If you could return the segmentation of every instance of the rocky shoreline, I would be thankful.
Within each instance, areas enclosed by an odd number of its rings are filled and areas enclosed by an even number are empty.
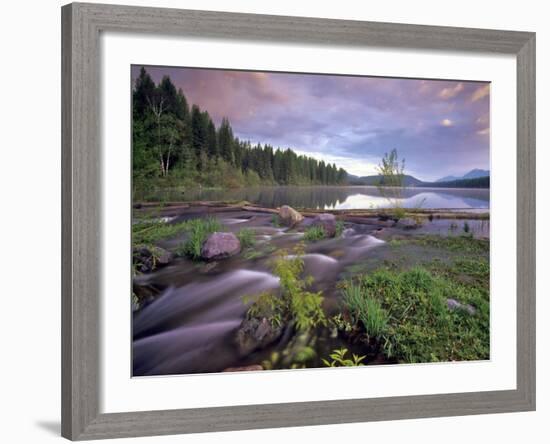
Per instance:
[[[350,309],[342,306],[342,284],[392,263],[403,270],[435,258],[449,264],[469,251],[469,243],[486,242],[489,232],[487,215],[467,212],[455,213],[447,219],[447,211],[408,211],[397,220],[389,212],[369,210],[337,211],[299,210],[286,206],[275,209],[257,207],[247,203],[196,202],[188,203],[172,202],[160,206],[148,203],[134,205],[134,216],[137,224],[155,220],[164,228],[182,226],[185,230],[157,241],[152,245],[134,245],[134,324],[140,332],[134,338],[135,374],[200,373],[214,371],[251,371],[267,369],[313,367],[352,362],[350,352],[366,365],[399,362],[383,349],[381,339],[366,335],[365,325],[354,319]],[[299,291],[322,295],[321,321],[305,330],[297,328],[290,308],[251,311],[257,302],[245,302],[243,298],[269,293],[281,299],[280,278],[273,266],[281,257],[281,251],[298,264],[300,279],[307,279]],[[181,246],[188,244],[194,233],[187,225],[205,218],[216,220],[216,230],[205,234],[196,248],[197,258],[186,257]],[[451,316],[478,316],[479,309],[467,299],[449,293],[440,301]],[[202,347],[217,355],[201,366],[183,358],[194,353]],[[217,331],[215,340],[193,342],[193,328]],[[447,238],[466,243],[459,254],[446,246],[441,247],[434,241]],[[163,311],[174,312],[170,321],[155,318],[154,312],[164,305]],[[174,347],[181,350],[174,355],[159,357],[161,347]],[[335,360],[327,359],[337,350],[348,354]],[[297,244],[304,245],[303,253],[291,253]],[[174,346],[171,334],[185,337]],[[148,363],[153,357],[162,363],[152,367]],[[155,230],[154,225],[137,232],[143,237],[143,230]],[[140,328],[146,317],[149,327]],[[159,341],[155,349],[150,346],[152,341]],[[411,264],[401,264],[403,257]]]

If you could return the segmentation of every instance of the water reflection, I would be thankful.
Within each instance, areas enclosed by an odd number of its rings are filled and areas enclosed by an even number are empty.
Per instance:
[[[150,200],[185,201],[208,200],[208,201],[227,200],[246,201],[266,207],[274,208],[283,205],[288,205],[298,208],[339,209],[355,209],[386,208],[393,205],[381,193],[377,187],[360,186],[344,187],[315,186],[313,187],[261,187],[226,190],[215,189],[182,191],[175,189],[159,191],[152,191],[148,195],[136,196],[137,200],[145,199]],[[400,206],[407,208],[420,207],[424,208],[455,209],[488,209],[490,193],[488,189],[452,189],[430,188],[402,188],[398,202]]]

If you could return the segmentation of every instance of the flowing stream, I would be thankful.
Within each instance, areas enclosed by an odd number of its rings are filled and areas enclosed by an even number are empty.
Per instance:
[[[277,291],[280,279],[273,275],[273,259],[282,254],[289,258],[294,256],[294,247],[303,237],[303,233],[273,226],[271,214],[237,211],[210,214],[220,219],[225,231],[236,232],[245,227],[254,231],[256,242],[254,246],[233,257],[217,262],[207,263],[178,258],[171,264],[152,273],[139,276],[135,281],[140,285],[151,286],[160,291],[160,295],[133,313],[133,376],[219,372],[229,367],[258,364],[271,353],[280,349],[285,345],[276,342],[262,352],[240,357],[235,342],[236,333],[247,312],[246,299],[267,291]],[[382,233],[394,228],[381,228],[380,223],[346,223],[346,228],[340,237],[305,243],[304,275],[313,277],[310,291],[322,291],[324,297],[323,308],[328,317],[341,312],[341,292],[335,284],[349,276],[349,269],[359,262],[374,258],[381,264],[390,248],[384,241]],[[450,233],[450,221],[433,219],[414,233]],[[320,343],[324,350],[318,350],[320,356],[326,356],[334,348],[348,345],[326,336]],[[481,220],[469,220],[470,228],[476,235],[489,235],[489,222]],[[186,238],[181,237],[161,242],[160,247],[172,248]],[[179,216],[174,221],[196,216]]]

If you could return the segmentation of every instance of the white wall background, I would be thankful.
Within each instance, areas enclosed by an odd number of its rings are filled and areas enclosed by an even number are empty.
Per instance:
[[[33,1],[3,3],[0,48],[0,194],[0,269],[1,319],[0,402],[3,421],[0,433],[3,442],[18,443],[59,442],[60,387],[60,8],[63,2],[56,0]],[[251,0],[189,0],[119,1],[128,4],[351,19],[537,31],[538,125],[537,131],[539,184],[538,217],[540,229],[538,235],[538,366],[538,412],[299,428],[133,439],[125,442],[160,443],[269,442],[273,443],[307,441],[320,443],[353,442],[461,443],[465,441],[510,443],[519,441],[542,442],[547,435],[550,406],[548,341],[550,328],[545,316],[550,308],[544,248],[548,246],[548,232],[543,232],[545,221],[550,212],[544,205],[547,200],[541,191],[550,188],[549,175],[542,169],[550,160],[548,149],[550,138],[544,124],[550,117],[548,80],[550,76],[550,24],[544,2],[533,0],[517,2],[459,0],[451,3],[429,0],[378,2],[356,2],[349,0],[334,2],[279,0],[275,2],[262,2]]]

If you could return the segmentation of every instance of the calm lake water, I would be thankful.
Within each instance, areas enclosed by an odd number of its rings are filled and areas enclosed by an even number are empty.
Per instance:
[[[489,209],[490,189],[462,189],[418,188],[414,187],[408,188],[381,190],[377,187],[361,186],[328,186],[290,187],[261,187],[226,190],[211,189],[203,190],[188,190],[184,192],[176,190],[167,190],[160,192],[156,192],[146,198],[157,200],[180,201],[190,201],[203,200],[208,201],[231,200],[245,200],[258,205],[274,208],[284,205],[300,208],[333,209],[363,209],[392,207],[397,203],[404,208],[453,209],[469,210],[474,209]]]

